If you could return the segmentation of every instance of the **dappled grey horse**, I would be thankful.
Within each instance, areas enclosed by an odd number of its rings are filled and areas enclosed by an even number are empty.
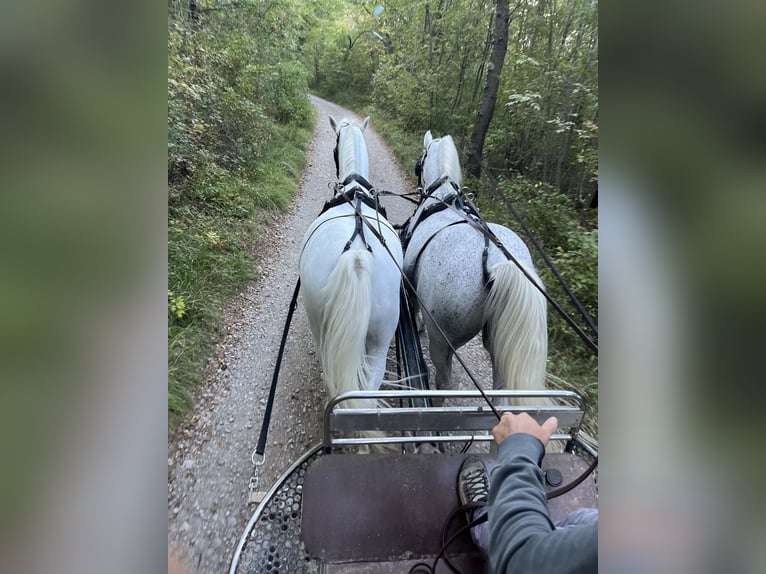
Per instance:
[[[493,367],[493,387],[499,389],[544,390],[547,355],[547,337],[546,298],[513,261],[509,260],[480,229],[484,225],[475,211],[460,209],[466,205],[460,189],[462,178],[457,150],[450,135],[435,140],[429,131],[424,136],[424,155],[417,164],[424,196],[406,231],[405,272],[415,287],[423,304],[431,314],[422,313],[428,335],[430,355],[436,369],[436,387],[442,389],[449,387],[453,351],[437,328],[438,324],[454,347],[459,348],[484,329],[484,345],[490,351]],[[514,232],[500,225],[488,223],[488,227],[538,285],[542,287],[525,244]],[[542,405],[550,401],[530,398],[519,403]]]

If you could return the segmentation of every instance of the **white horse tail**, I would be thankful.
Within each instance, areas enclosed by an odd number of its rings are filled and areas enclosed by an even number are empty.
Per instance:
[[[546,298],[512,261],[506,261],[495,265],[490,269],[491,287],[484,310],[484,319],[487,323],[488,341],[487,347],[492,355],[496,371],[501,375],[506,389],[527,390],[544,390],[548,347]],[[552,404],[549,399],[528,399],[516,402],[531,405],[541,405]],[[542,283],[530,265],[524,268],[542,287]]]
[[[343,253],[322,291],[323,306],[320,341],[320,360],[324,371],[326,384],[331,398],[346,392],[367,389],[371,374],[365,350],[367,330],[369,325],[371,310],[372,269],[373,259],[372,254],[365,250],[354,250]],[[343,403],[351,408],[374,406],[375,401],[364,401],[360,400]]]

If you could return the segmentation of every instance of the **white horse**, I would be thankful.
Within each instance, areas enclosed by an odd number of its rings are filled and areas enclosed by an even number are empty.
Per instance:
[[[368,124],[369,116],[362,124],[346,119],[338,122],[330,116],[330,123],[337,135],[336,160],[340,182],[335,198],[327,203],[327,208],[310,226],[304,238],[299,263],[303,300],[314,339],[318,346],[320,361],[329,395],[333,398],[345,392],[357,390],[378,390],[383,379],[387,353],[398,322],[401,275],[397,264],[401,266],[403,257],[400,240],[392,225],[375,209],[368,181],[368,156],[363,134]],[[357,214],[356,210],[385,238],[390,254]],[[375,407],[374,401],[348,401],[348,407]]]
[[[423,198],[408,227],[404,270],[430,314],[422,313],[429,339],[430,355],[436,369],[436,387],[442,389],[447,388],[451,377],[452,351],[434,323],[439,325],[456,349],[471,340],[484,326],[484,344],[490,353],[493,366],[493,387],[497,389],[544,390],[547,355],[547,334],[546,299],[537,287],[478,229],[456,210],[463,203],[460,188],[462,180],[458,154],[451,136],[434,139],[429,131],[424,136],[424,154],[418,164]],[[505,247],[542,288],[542,284],[536,273],[527,247],[515,233],[500,225],[488,223],[489,227]],[[519,403],[539,405],[550,404],[548,400],[530,399]]]

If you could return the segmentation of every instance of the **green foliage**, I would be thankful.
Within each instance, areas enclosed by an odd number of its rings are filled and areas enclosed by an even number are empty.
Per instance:
[[[591,414],[587,430],[597,435],[597,423],[592,415],[598,411],[598,359],[588,350],[575,332],[552,308],[549,314],[549,371],[572,385],[565,390],[575,390],[585,398],[587,407]],[[574,230],[568,234],[566,247],[559,246],[549,255],[558,271],[594,322],[598,327],[598,229],[588,230]],[[593,339],[594,334],[588,329],[584,320],[566,296],[550,270],[546,270],[540,275],[548,291],[586,333]]]
[[[329,0],[312,1],[314,11],[313,16],[323,21],[307,33],[306,44],[303,54],[303,62],[307,69],[312,71],[310,86],[312,90],[334,101],[349,101],[368,102],[371,89],[371,80],[381,58],[385,54],[386,46],[373,34],[379,26],[380,19],[372,14],[372,10],[360,9],[360,6],[349,6],[348,2]]]
[[[512,179],[499,181],[500,189],[517,210],[534,236],[546,251],[562,247],[567,250],[569,237],[579,231],[580,225],[574,213],[574,205],[571,199],[551,186],[540,182],[533,183],[519,175]],[[512,227],[518,227],[514,220]]]
[[[185,302],[182,296],[175,296],[172,291],[168,290],[168,308],[171,320],[174,319],[181,319],[185,315],[186,307]]]
[[[550,256],[560,275],[564,277],[569,287],[593,320],[596,325],[598,321],[598,231],[595,229],[590,231],[569,233],[567,248],[558,247]],[[570,349],[573,356],[586,358],[590,355],[577,336],[563,320],[557,315],[552,318],[549,330],[550,336],[560,347]],[[565,307],[580,325],[585,328],[585,324],[573,306],[567,301]],[[550,271],[546,270],[542,277],[545,284],[551,286],[556,285],[556,280]],[[566,301],[561,294],[562,302]]]
[[[292,0],[276,0],[268,4],[217,6],[211,3],[200,3],[200,21],[191,21],[179,1],[171,1],[168,35],[168,338],[169,349],[168,380],[169,427],[173,431],[191,404],[191,398],[212,345],[219,316],[228,299],[254,277],[253,244],[260,229],[259,222],[266,211],[285,207],[297,186],[296,182],[305,162],[304,146],[314,125],[315,113],[307,98],[307,73],[294,56],[306,21],[301,12],[302,5]]]
[[[391,63],[386,63],[379,67],[373,79],[373,103],[377,109],[386,110],[386,115],[390,118],[395,118],[398,124],[402,129],[415,132],[428,129],[427,119],[430,113],[430,99],[427,91],[423,89],[422,81],[415,75],[403,70],[401,66]]]
[[[492,38],[490,32],[496,2],[481,0],[463,0],[459,2],[413,3],[408,0],[390,0],[377,16],[374,11],[375,3],[359,2],[340,3],[324,0],[316,11],[325,19],[324,34],[313,35],[307,41],[310,59],[305,62],[312,71],[311,88],[336,101],[372,104],[404,131],[450,133],[459,141],[467,137],[475,119],[486,78]],[[595,189],[597,174],[597,4],[587,0],[521,3],[513,12],[509,32],[509,44],[494,116],[484,148],[484,164],[502,173],[518,173],[532,181],[546,182],[583,205]]]

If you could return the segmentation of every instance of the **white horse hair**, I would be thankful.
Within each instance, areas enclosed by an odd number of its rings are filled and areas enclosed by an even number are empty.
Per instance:
[[[470,340],[486,325],[484,344],[490,353],[493,366],[493,387],[497,389],[544,390],[547,356],[547,335],[546,298],[514,263],[506,258],[495,245],[490,242],[486,265],[491,281],[489,292],[486,287],[482,254],[485,247],[485,235],[467,223],[455,224],[465,219],[451,207],[422,219],[423,210],[456,193],[450,182],[460,186],[462,182],[458,153],[450,135],[435,140],[429,130],[424,137],[424,157],[421,164],[421,182],[424,189],[443,178],[442,182],[419,206],[408,228],[409,241],[405,255],[405,271],[432,317],[423,312],[423,318],[428,333],[430,354],[436,370],[436,386],[441,389],[448,388],[451,376],[452,351],[436,327],[434,321],[441,327],[454,347],[459,348]],[[527,247],[515,233],[500,225],[488,223],[489,227],[527,272],[542,286],[536,273]],[[517,403],[542,406],[550,404],[550,400],[538,398],[522,400]]]
[[[400,274],[397,264],[401,266],[403,257],[398,236],[391,224],[368,205],[361,204],[361,213],[376,229],[380,229],[397,263],[364,223],[362,236],[356,235],[348,250],[343,250],[356,231],[355,209],[345,201],[319,215],[308,229],[303,241],[299,265],[303,300],[314,339],[317,343],[326,386],[331,398],[353,390],[376,390],[380,387],[385,371],[386,356],[398,322]],[[368,180],[368,158],[363,132],[368,125],[369,117],[361,124],[347,119],[338,122],[330,116],[330,123],[338,137],[337,149],[340,182],[354,175]],[[343,189],[351,197],[356,193],[369,194],[369,189],[352,179]],[[375,400],[360,400],[342,403],[350,407],[375,407]]]

